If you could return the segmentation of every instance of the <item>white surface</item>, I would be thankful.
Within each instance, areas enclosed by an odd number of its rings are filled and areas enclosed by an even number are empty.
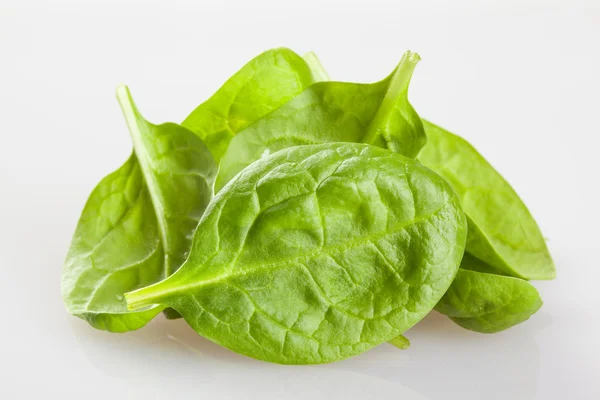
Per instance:
[[[0,399],[60,396],[64,399],[148,399],[152,398],[209,399],[599,399],[600,220],[599,215],[600,5],[599,1],[412,1],[408,2],[300,1],[190,2],[100,2],[96,5],[55,1],[37,4],[2,0],[0,4],[0,267],[0,299],[4,309],[0,321]],[[245,62],[265,49],[283,45],[300,52],[315,50],[334,79],[369,81],[384,77],[408,48],[423,56],[411,85],[411,99],[418,113],[470,139],[516,188],[540,223],[557,264],[558,280],[536,283],[546,304],[528,323],[495,335],[480,335],[463,330],[439,315],[432,315],[408,332],[413,347],[403,353],[386,344],[347,361],[317,367],[286,367],[258,362],[229,352],[197,336],[181,321],[171,323],[160,318],[138,332],[120,335],[95,330],[65,312],[59,293],[60,268],[83,204],[97,181],[124,162],[132,147],[113,93],[118,83],[129,83],[142,112],[153,121],[180,121]]]

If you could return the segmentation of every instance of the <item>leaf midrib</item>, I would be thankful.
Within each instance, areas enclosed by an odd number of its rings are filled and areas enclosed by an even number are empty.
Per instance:
[[[158,229],[164,251],[165,267],[165,272],[166,276],[170,276],[170,268],[169,261],[170,247],[166,227],[167,223],[163,206],[158,195],[160,191],[157,184],[152,176],[154,170],[150,162],[151,159],[146,151],[143,137],[138,119],[142,119],[145,124],[151,129],[157,127],[141,117],[134,103],[128,88],[124,87],[120,87],[117,96],[119,101],[134,144],[134,151],[139,164],[148,189],[158,225]]]
[[[260,266],[260,264],[249,264],[245,266],[249,271],[234,273],[236,274],[221,275],[211,279],[204,280],[186,285],[180,286],[170,289],[156,291],[152,295],[153,298],[157,298],[171,295],[182,292],[195,291],[196,289],[232,279],[260,272],[266,270],[273,270],[280,266],[284,266],[292,262],[296,262],[303,259],[309,259],[323,253],[330,254],[340,250],[345,250],[376,241],[384,237],[401,231],[408,227],[429,219],[448,206],[450,202],[446,201],[440,207],[429,213],[415,218],[408,222],[404,222],[385,232],[367,236],[348,244],[340,245],[325,246],[316,251],[311,252],[291,258],[282,259]],[[253,266],[258,268],[252,270]]]

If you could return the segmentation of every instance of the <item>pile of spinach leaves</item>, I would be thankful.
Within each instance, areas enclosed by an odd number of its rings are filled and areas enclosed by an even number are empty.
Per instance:
[[[202,336],[249,357],[285,364],[308,364],[330,362],[353,356],[386,341],[400,348],[407,348],[410,342],[401,334],[434,309],[466,329],[486,333],[497,332],[523,322],[542,306],[539,294],[527,280],[555,278],[555,268],[541,232],[525,205],[507,182],[467,141],[420,117],[408,101],[408,86],[420,56],[408,51],[386,79],[370,84],[331,81],[314,53],[301,57],[289,49],[279,48],[261,53],[230,78],[213,96],[195,109],[182,123],[151,124],[140,114],[127,87],[118,87],[117,94],[135,149],[127,161],[97,185],[84,207],[63,268],[61,287],[66,310],[99,329],[122,333],[141,328],[162,311],[168,318],[182,318]]]

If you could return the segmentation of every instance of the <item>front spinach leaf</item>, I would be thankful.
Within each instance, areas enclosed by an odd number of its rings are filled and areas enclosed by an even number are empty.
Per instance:
[[[249,166],[216,195],[199,224],[188,260],[176,273],[160,283],[125,294],[130,310],[158,304],[176,309],[200,335],[242,354],[266,361],[289,364],[308,364],[329,362],[349,357],[396,337],[425,316],[441,298],[454,278],[463,253],[466,236],[466,221],[455,194],[443,179],[417,162],[387,150],[364,144],[330,143],[324,145],[292,147],[263,158]]]
[[[262,156],[290,146],[335,142],[364,142],[377,145],[411,157],[415,156],[426,141],[425,135],[421,121],[407,99],[408,86],[414,69],[420,58],[415,53],[407,52],[393,73],[384,80],[371,84],[361,84],[329,81],[316,83],[288,102],[248,127],[232,139],[221,161],[216,186],[219,189],[245,167]]]
[[[418,155],[419,161],[439,174],[449,182],[458,195],[467,217],[469,228],[467,243],[467,251],[478,258],[511,276],[527,279],[552,279],[556,276],[555,268],[544,239],[537,224],[525,205],[513,189],[491,165],[465,140],[427,121],[423,121],[428,138],[427,144]]]
[[[90,196],[78,224],[63,270],[61,286],[64,301],[69,312],[85,319],[95,328],[121,332],[141,328],[163,308],[157,307],[139,312],[128,312],[122,293],[150,285],[173,273],[185,260],[197,224],[211,198],[216,165],[208,149],[196,135],[187,129],[172,123],[153,125],[144,119],[135,106],[127,87],[120,87],[117,93],[134,145],[134,153],[120,169],[103,179]]]
[[[435,309],[466,329],[484,333],[490,333],[502,331],[523,322],[540,309],[542,301],[536,289],[527,281],[517,278],[475,271],[479,268],[480,261],[469,255],[465,254],[461,267],[455,279],[446,293],[437,305]]]
[[[476,285],[478,280],[482,280],[480,287],[484,287],[491,281],[495,284],[497,289],[506,292],[512,292],[515,286],[522,288],[522,293],[529,293],[531,299],[539,298],[536,291],[531,285],[524,283],[516,284],[510,279],[495,278],[489,274],[507,275],[507,271],[492,266],[466,253],[461,264],[461,268],[468,270],[483,272],[484,274],[465,273],[461,275],[468,276],[470,284]],[[507,311],[513,310],[503,315],[499,312],[488,315],[485,322],[488,328],[475,326],[476,321],[483,322],[474,318],[468,321],[473,325],[470,329],[482,331],[493,326],[499,331],[521,322],[537,311],[541,303],[539,299],[539,305],[534,301],[522,304],[520,296],[515,296],[511,302],[504,299],[497,299],[498,302],[503,301],[502,308]],[[322,80],[329,80],[328,75],[314,54],[310,53],[304,56],[312,70],[314,75],[323,77]],[[451,293],[458,294],[470,288],[463,285],[467,278],[459,279],[451,285]],[[454,313],[458,315],[462,311],[466,315],[471,315],[474,310],[467,305],[454,302]],[[426,149],[431,149],[441,144],[434,132],[434,138]],[[402,347],[405,340],[403,338],[398,340],[398,347]],[[457,172],[467,172],[468,179],[468,169],[456,168]],[[490,304],[494,302],[493,294],[488,293]],[[486,162],[483,172],[491,168]],[[463,325],[467,324],[466,319],[460,320]],[[481,299],[486,293],[479,293]],[[440,310],[446,309],[440,304]],[[454,152],[459,157],[463,154]],[[470,238],[476,234],[470,233]],[[474,168],[481,168],[480,164]],[[381,105],[380,110],[385,108]],[[468,144],[467,148],[472,149]]]
[[[314,82],[312,74],[306,61],[289,49],[283,48],[278,48],[264,52],[250,61],[234,75],[209,99],[196,108],[184,121],[182,125],[195,132],[207,145],[218,163],[234,135],[268,113],[282,105],[297,95]]]

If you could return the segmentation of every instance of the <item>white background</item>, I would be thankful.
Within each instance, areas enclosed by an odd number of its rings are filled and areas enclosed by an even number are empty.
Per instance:
[[[60,396],[64,399],[255,399],[600,399],[600,220],[599,215],[600,1],[366,1],[280,1],[200,2],[104,1],[89,5],[81,1],[36,3],[0,0],[0,303],[0,399]],[[229,352],[196,335],[182,321],[168,322],[161,317],[140,331],[120,335],[97,331],[65,312],[59,292],[60,271],[78,216],[90,191],[103,176],[120,166],[132,149],[113,91],[119,83],[129,84],[142,112],[153,122],[180,121],[244,63],[265,49],[284,45],[301,53],[313,49],[335,80],[374,81],[390,73],[406,48],[423,56],[412,81],[410,97],[419,114],[468,138],[515,187],[540,223],[557,265],[557,280],[536,283],[545,302],[543,309],[526,323],[499,334],[485,335],[465,331],[438,314],[431,315],[408,332],[413,347],[404,353],[386,344],[349,360],[324,366],[288,367],[262,363]]]

